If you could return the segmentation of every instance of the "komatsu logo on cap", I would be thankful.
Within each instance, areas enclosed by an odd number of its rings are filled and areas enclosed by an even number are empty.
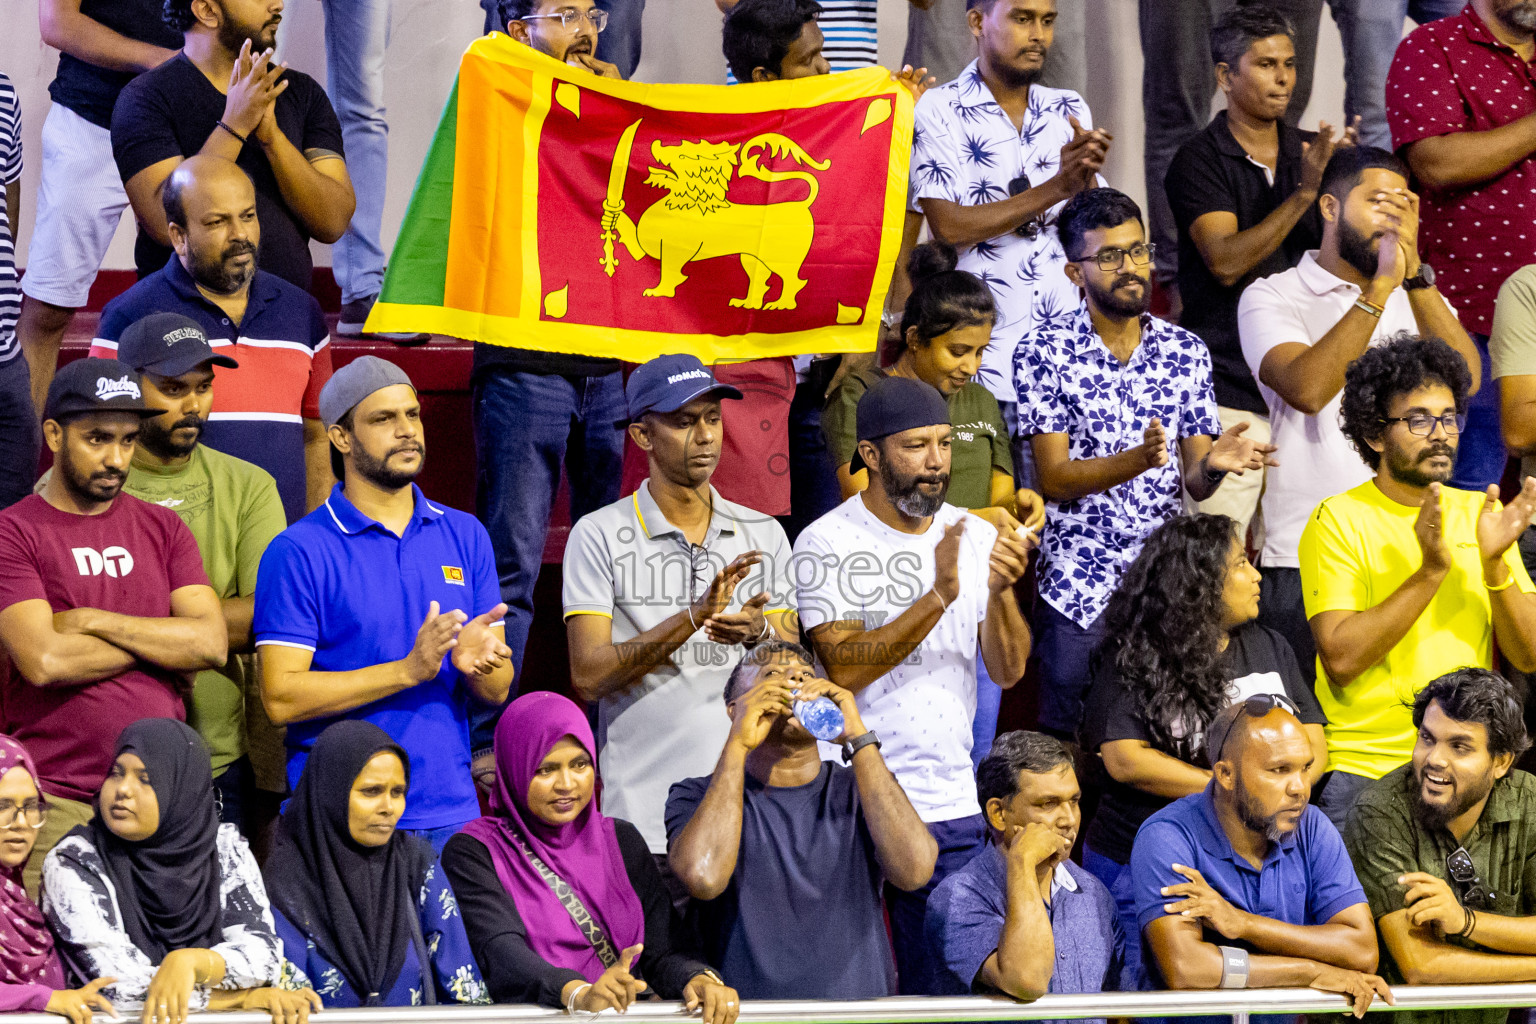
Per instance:
[[[684,380],[693,379],[713,379],[708,371],[701,369],[696,369],[675,374],[667,377],[666,383],[670,385]]]
[[[200,329],[193,327],[181,327],[164,335],[164,340],[167,347],[173,346],[180,341],[194,338],[200,340],[204,340],[204,336]]]
[[[99,400],[108,400],[118,397],[126,396],[138,400],[141,396],[139,385],[125,375],[116,380],[111,380],[105,377],[99,377],[97,381],[96,396]]]

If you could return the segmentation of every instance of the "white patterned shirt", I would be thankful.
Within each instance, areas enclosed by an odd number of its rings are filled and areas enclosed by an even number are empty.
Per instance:
[[[1060,150],[1074,137],[1069,118],[1076,117],[1085,130],[1093,127],[1088,106],[1076,92],[1031,85],[1028,110],[1018,131],[991,93],[974,60],[955,80],[929,90],[916,105],[909,195],[914,199],[940,199],[966,206],[997,202],[1009,197],[1009,183],[1024,174],[1032,185],[1042,184],[1059,171]],[[1038,233],[1031,240],[1011,231],[960,250],[958,268],[975,274],[991,286],[999,315],[976,378],[1002,402],[1017,401],[1012,372],[1014,352],[1036,329],[1052,325],[1079,305],[1078,289],[1064,276],[1065,258],[1054,230],[1061,203],[1040,218]]]

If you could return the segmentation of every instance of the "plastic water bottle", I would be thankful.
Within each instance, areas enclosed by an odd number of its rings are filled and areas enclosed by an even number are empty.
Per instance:
[[[827,696],[822,696],[809,700],[798,700],[793,703],[793,711],[795,716],[809,733],[816,738],[825,742],[835,742],[842,734],[845,728],[844,716],[837,704]]]

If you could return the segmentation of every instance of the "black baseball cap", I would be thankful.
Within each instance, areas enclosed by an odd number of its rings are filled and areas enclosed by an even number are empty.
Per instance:
[[[166,377],[178,377],[205,363],[228,368],[238,368],[238,363],[230,357],[215,354],[199,324],[187,316],[172,312],[161,312],[148,315],[129,325],[119,337],[117,355],[118,359],[141,373],[151,373]]]
[[[876,441],[905,430],[936,425],[948,425],[951,421],[947,401],[937,389],[922,381],[904,377],[888,376],[873,384],[859,400],[856,410],[856,437],[858,441]],[[868,468],[856,447],[849,466],[849,474]]]
[[[72,415],[99,412],[121,412],[137,414],[143,418],[159,417],[163,410],[146,407],[143,402],[140,375],[125,363],[115,359],[83,358],[69,363],[59,369],[50,385],[42,419],[60,421]]]
[[[742,393],[736,387],[718,382],[712,372],[694,355],[670,354],[657,357],[637,367],[631,374],[626,384],[626,399],[630,423],[637,421],[647,412],[675,412],[701,396],[713,393],[723,398],[742,399]]]

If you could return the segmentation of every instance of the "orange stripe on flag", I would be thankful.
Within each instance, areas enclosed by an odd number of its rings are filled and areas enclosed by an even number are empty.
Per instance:
[[[533,71],[467,55],[461,66],[453,198],[443,304],[496,316],[519,317],[524,269],[521,232],[505,228],[524,223],[525,116],[532,104]]]

